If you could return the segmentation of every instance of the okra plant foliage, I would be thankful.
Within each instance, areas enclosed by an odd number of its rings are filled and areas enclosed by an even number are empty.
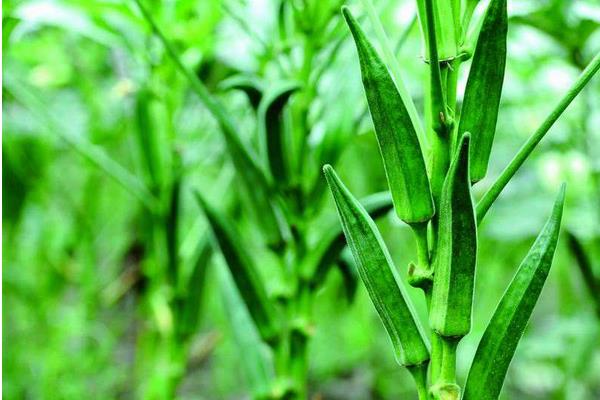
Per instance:
[[[410,298],[375,224],[363,206],[356,200],[329,164],[323,170],[334,200],[348,245],[355,259],[359,274],[391,340],[398,363],[408,369],[414,377],[419,399],[497,399],[512,358],[548,275],[558,240],[566,187],[561,186],[547,221],[514,275],[482,337],[472,362],[464,388],[458,385],[456,377],[457,345],[471,330],[475,275],[477,264],[478,226],[495,200],[553,124],[600,67],[600,54],[596,56],[542,124],[531,136],[479,201],[474,200],[473,185],[485,177],[495,134],[507,55],[507,0],[490,0],[481,21],[471,21],[477,1],[454,1],[416,0],[425,49],[424,56],[428,71],[424,132],[402,82],[401,71],[388,47],[384,33],[375,17],[370,19],[377,31],[378,46],[383,48],[383,58],[348,7],[343,7],[342,12],[356,46],[364,88],[396,214],[413,230],[417,248],[417,260],[409,265],[407,282],[422,290],[427,302],[431,335],[427,336],[413,310]],[[472,58],[461,106],[458,101],[457,82],[461,64]],[[373,6],[369,0],[363,0],[363,4],[372,17]],[[467,34],[471,25],[479,26],[472,39]]]

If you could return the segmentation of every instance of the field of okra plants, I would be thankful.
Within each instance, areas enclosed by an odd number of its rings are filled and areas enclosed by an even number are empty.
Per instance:
[[[600,399],[600,4],[595,0],[16,0],[3,3],[2,128],[2,399],[283,400],[509,400],[516,399],[591,400]]]

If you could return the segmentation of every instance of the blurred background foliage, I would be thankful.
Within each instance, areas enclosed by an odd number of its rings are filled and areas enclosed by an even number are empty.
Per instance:
[[[196,188],[216,204],[227,204],[237,191],[232,164],[216,124],[150,31],[133,1],[90,0],[3,1],[3,134],[2,138],[3,226],[3,399],[157,398],[226,399],[245,398],[253,381],[243,364],[250,358],[245,344],[253,334],[239,335],[232,327],[248,318],[236,296],[219,272],[223,260],[206,253],[201,244],[207,227],[191,192]],[[483,225],[477,280],[474,333],[460,346],[461,360],[469,360],[500,296],[544,220],[560,181],[569,184],[564,230],[551,276],[511,366],[502,397],[509,399],[600,399],[600,291],[582,276],[600,276],[600,81],[595,78],[557,123],[497,202]],[[488,177],[475,187],[481,195],[600,47],[600,7],[596,0],[509,0],[508,61],[497,133]],[[281,40],[277,25],[279,0],[185,0],[147,2],[155,19],[179,51],[186,65],[226,104],[228,113],[242,128],[238,135],[248,144],[256,141],[256,117],[242,93],[224,89],[224,80],[241,72],[273,79],[287,78],[299,43]],[[352,303],[344,300],[344,277],[336,270],[329,274],[314,304],[314,336],[309,348],[309,388],[315,399],[377,399],[410,398],[414,390],[406,372],[396,366],[384,332],[361,285]],[[330,147],[342,152],[335,165],[354,193],[361,196],[387,189],[361,86],[357,61],[348,32],[343,25],[328,36],[313,39],[325,55],[312,66],[320,75],[309,112],[311,145],[331,139]],[[172,330],[173,321],[162,276],[155,267],[171,257],[148,249],[144,244],[153,240],[151,218],[144,206],[145,191],[168,197],[174,182],[181,182],[181,202],[176,247],[189,298],[197,299],[187,330],[168,343],[156,338]],[[388,35],[400,45],[397,54],[418,109],[423,108],[421,41],[412,0],[375,1]],[[378,221],[398,267],[404,271],[414,251],[408,230],[391,214]],[[305,1],[296,3],[313,3],[315,20],[334,25],[339,22],[339,1]],[[151,128],[164,145],[148,144],[160,162],[149,169],[139,145],[140,132]],[[244,238],[257,234],[250,220],[242,212],[239,223]],[[325,215],[335,214],[328,196],[316,206]],[[167,395],[160,389],[170,377],[175,377],[174,391]],[[416,302],[423,308],[423,299],[411,288]],[[458,365],[463,380],[468,361]]]

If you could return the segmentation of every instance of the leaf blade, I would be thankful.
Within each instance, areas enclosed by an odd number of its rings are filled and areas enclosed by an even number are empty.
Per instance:
[[[284,82],[281,83],[265,94],[259,106],[258,112],[260,136],[264,154],[266,156],[268,169],[276,182],[283,185],[288,179],[290,167],[289,152],[290,152],[289,139],[285,136],[284,115],[284,108],[293,94],[302,87],[298,82]]]
[[[239,242],[240,236],[222,215],[205,201],[200,193],[196,191],[196,198],[207,219],[215,240],[224,258],[242,298],[243,298],[261,336],[265,342],[270,342],[275,338],[277,330],[275,311],[268,299],[265,287],[260,278],[250,256]]]

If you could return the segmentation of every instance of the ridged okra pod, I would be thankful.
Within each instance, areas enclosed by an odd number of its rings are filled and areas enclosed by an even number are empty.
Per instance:
[[[416,132],[407,109],[387,68],[359,25],[348,9],[344,7],[342,11],[354,39],[359,57],[362,79],[372,119],[396,213],[400,219],[410,224],[428,221],[434,214],[434,207],[424,159]]]
[[[396,269],[380,234],[375,224],[362,205],[352,195],[339,178],[331,166],[325,165],[324,172],[335,202],[345,236],[349,247],[354,257],[360,276],[392,342],[398,364],[406,366],[415,366],[423,364],[429,360],[429,350],[421,328],[410,301],[397,274]]]
[[[430,316],[431,327],[442,336],[449,337],[461,337],[470,332],[477,245],[477,229],[474,206],[471,194],[471,184],[469,174],[469,152],[470,134],[465,134],[461,139],[443,187],[440,208],[440,217],[437,248],[434,258],[434,277]]]

